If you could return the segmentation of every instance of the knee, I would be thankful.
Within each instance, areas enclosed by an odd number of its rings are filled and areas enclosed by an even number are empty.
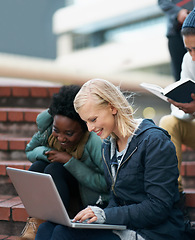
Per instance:
[[[61,225],[56,225],[56,226],[53,232],[52,236],[55,240],[55,236],[59,239],[64,240],[68,240],[72,239],[71,235],[70,233],[71,229],[65,226]]]
[[[54,233],[55,232],[66,232],[67,231],[66,228],[68,227],[58,224],[60,225],[56,225]]]
[[[56,225],[51,222],[45,221],[47,222],[44,222],[41,224],[40,225],[38,229],[38,230],[42,230],[54,228],[55,226]]]
[[[48,222],[45,222],[41,224],[40,225],[38,228],[37,235],[36,233],[36,238],[34,239],[39,240],[39,239],[41,240],[45,240],[46,238],[46,240],[50,239],[50,236],[52,236],[53,231],[55,228],[56,224],[46,221]]]
[[[42,172],[44,172],[44,170],[48,165],[49,163],[46,162],[41,160],[38,160],[36,161],[30,166],[29,171]]]
[[[62,163],[54,162],[52,163],[51,163],[44,169],[44,173],[46,173],[52,175],[52,176],[56,174],[56,173],[59,174],[60,172],[65,170],[65,169]]]
[[[167,115],[165,116],[164,116],[160,119],[159,126],[164,129],[168,131],[170,133],[174,128],[175,130],[175,128],[178,124],[179,119],[178,119],[175,117],[171,115]]]

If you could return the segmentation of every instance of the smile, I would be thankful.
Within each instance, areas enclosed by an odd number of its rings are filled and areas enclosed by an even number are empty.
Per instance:
[[[100,130],[94,132],[99,136],[102,134],[103,129]]]
[[[65,146],[69,144],[69,142],[61,142],[61,144],[60,142],[61,146]]]

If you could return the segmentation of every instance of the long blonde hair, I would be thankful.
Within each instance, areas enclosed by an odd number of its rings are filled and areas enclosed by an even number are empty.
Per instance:
[[[135,120],[133,117],[133,110],[129,103],[123,94],[118,87],[115,86],[111,83],[106,80],[102,79],[92,79],[88,81],[81,87],[74,100],[74,106],[76,111],[79,112],[78,111],[89,99],[89,97],[93,99],[96,104],[101,107],[107,107],[109,103],[113,107],[118,110],[117,111],[116,118],[116,122],[117,126],[121,133],[123,137],[126,137],[132,135],[137,125]],[[112,135],[113,137],[117,137],[113,134]]]

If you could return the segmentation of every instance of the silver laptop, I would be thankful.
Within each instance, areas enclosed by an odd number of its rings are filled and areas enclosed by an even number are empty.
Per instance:
[[[58,192],[54,182],[51,175],[24,170],[13,168],[7,167],[7,172],[17,192],[20,197],[27,212],[29,216],[45,220],[64,225],[69,227],[78,228],[108,229],[124,230],[127,227],[123,225],[98,224],[96,223],[86,224],[88,223],[73,223],[69,217],[64,205]]]

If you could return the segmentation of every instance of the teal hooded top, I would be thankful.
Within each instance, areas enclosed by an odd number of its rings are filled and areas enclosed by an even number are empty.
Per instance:
[[[79,188],[82,201],[84,207],[88,205],[94,205],[100,196],[103,201],[108,201],[108,188],[104,177],[104,173],[102,160],[101,155],[101,149],[102,141],[94,132],[90,132],[89,135],[88,141],[86,142],[82,156],[79,160],[73,157],[66,163],[65,162],[64,166],[77,180],[79,184]],[[52,150],[48,144],[48,139],[52,132],[53,119],[51,115],[49,114],[47,109],[38,115],[36,121],[38,128],[38,132],[35,133],[31,140],[27,145],[26,150],[26,154],[29,161],[34,162],[38,160],[48,161],[49,162],[44,152]]]

